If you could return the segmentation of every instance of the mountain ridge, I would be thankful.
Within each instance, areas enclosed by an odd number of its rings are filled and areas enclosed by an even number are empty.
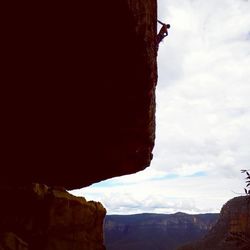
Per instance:
[[[201,238],[209,231],[218,219],[219,214],[215,213],[193,214],[189,214],[181,212],[178,212],[173,214],[145,213],[126,215],[106,215],[104,226],[105,242],[107,250],[134,250],[138,249],[151,250],[173,250],[182,245]]]

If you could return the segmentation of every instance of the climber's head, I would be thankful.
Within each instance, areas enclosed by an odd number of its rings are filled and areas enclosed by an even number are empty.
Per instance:
[[[169,25],[171,24],[168,24],[166,26],[168,30],[171,26]]]

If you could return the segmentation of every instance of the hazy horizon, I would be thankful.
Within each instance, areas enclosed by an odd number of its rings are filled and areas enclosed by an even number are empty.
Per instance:
[[[194,215],[202,215],[215,214],[219,214],[219,212],[217,213],[208,213],[210,212],[204,213],[186,213],[179,211],[178,212],[170,213],[154,213],[150,212],[152,213],[148,212],[139,213],[131,214],[109,214],[109,213],[106,215],[111,216],[126,216],[141,215],[145,215],[143,214],[148,215],[152,214],[157,215],[173,215],[181,213],[181,214]]]

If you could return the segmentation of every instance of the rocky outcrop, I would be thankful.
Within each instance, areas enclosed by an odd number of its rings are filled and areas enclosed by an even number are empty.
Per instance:
[[[188,242],[201,238],[210,230],[217,220],[219,214],[203,214],[191,215],[183,213],[178,213],[174,214],[147,214],[125,215],[107,215],[105,219],[104,231],[105,233],[105,243],[107,250],[141,250],[139,249],[148,250],[174,250],[179,246]]]
[[[0,236],[0,250],[28,250],[28,244],[14,234],[15,233],[9,232],[2,232]]]
[[[4,31],[2,45],[7,53],[4,71],[7,75],[4,86],[1,115],[3,136],[1,138],[3,149],[0,160],[1,168],[0,185],[11,184],[23,185],[31,182],[63,186],[69,189],[79,188],[101,180],[142,170],[150,164],[154,144],[155,118],[155,87],[157,79],[156,64],[156,0],[110,0],[106,1],[46,2],[27,4],[23,2],[13,4],[4,10],[6,14],[8,27]]]
[[[11,188],[0,189],[0,195],[1,199],[0,212],[1,216],[0,221],[0,250],[80,250],[104,250],[103,239],[103,221],[106,211],[100,203],[92,201],[88,202],[83,198],[75,197],[67,192],[62,188],[50,188],[44,185],[33,184],[29,187]]]
[[[74,197],[62,189],[49,188],[45,186],[60,186],[70,189],[80,188],[111,177],[138,172],[150,165],[155,135],[155,88],[157,79],[156,52],[156,25],[157,21],[156,0],[110,0],[106,1],[42,2],[24,3],[26,2],[6,3],[3,9],[6,18],[3,22],[1,46],[7,57],[1,56],[4,63],[2,70],[6,75],[1,92],[1,154],[0,161],[1,169],[0,180],[1,210],[0,227],[0,249],[23,250],[65,250],[104,249],[102,242],[102,222],[105,212],[101,204]]]
[[[179,248],[178,250],[240,250],[248,250],[250,245],[250,201],[249,196],[243,196],[234,198],[226,203],[223,207],[220,214],[219,220],[209,233],[199,242]]]

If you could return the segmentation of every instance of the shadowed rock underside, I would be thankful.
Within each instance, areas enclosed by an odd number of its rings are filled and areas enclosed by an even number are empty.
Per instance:
[[[105,210],[100,203],[88,202],[83,198],[77,198],[69,194],[64,190],[83,187],[108,178],[137,172],[150,165],[155,136],[155,87],[157,79],[156,52],[156,0],[107,0],[109,1],[37,2],[6,3],[3,11],[6,15],[1,32],[3,50],[7,56],[2,55],[3,64],[2,71],[6,76],[1,88],[1,116],[2,126],[0,163],[1,167],[0,182],[1,205],[0,232],[0,250],[104,250],[102,226]],[[54,188],[59,185],[64,188]]]
[[[1,185],[11,184],[39,183],[63,186],[69,189],[79,188],[108,178],[136,172],[142,170],[150,164],[155,135],[155,87],[157,79],[155,38],[156,34],[156,0],[110,0],[106,1],[60,2],[27,4],[22,2],[9,6],[6,22],[8,26],[3,37],[7,54],[5,61],[7,75],[3,97],[2,113],[3,129],[1,165],[3,171],[0,176]]]

